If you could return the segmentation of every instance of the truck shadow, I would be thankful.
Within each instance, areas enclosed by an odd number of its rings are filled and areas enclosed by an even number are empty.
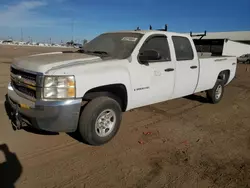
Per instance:
[[[207,100],[208,99],[202,96],[193,94],[194,95],[190,95],[183,98],[194,101],[197,101],[201,103],[209,103],[209,101]]]
[[[77,140],[77,141],[82,143],[85,144],[90,145],[84,140],[83,140],[79,132],[80,131],[77,131],[72,133],[68,133],[66,134],[75,140]]]
[[[13,188],[15,187],[15,183],[19,178],[21,175],[23,171],[23,170],[22,166],[15,153],[10,152],[8,146],[5,144],[1,144],[0,147],[0,151],[2,151],[4,155],[5,159],[5,162],[1,163],[0,164],[0,184],[1,188]]]
[[[27,132],[40,135],[51,135],[51,136],[55,135],[59,135],[59,133],[55,132],[51,132],[37,129],[30,126],[26,126],[21,128]]]

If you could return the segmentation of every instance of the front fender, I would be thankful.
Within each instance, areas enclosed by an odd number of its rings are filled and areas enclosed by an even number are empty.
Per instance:
[[[119,67],[114,67],[104,68],[100,69],[100,68],[91,69],[87,69],[82,73],[84,74],[77,75],[75,76],[76,80],[76,96],[80,98],[81,97],[82,97],[90,90],[97,87],[115,84],[122,84],[126,87],[127,93],[127,107],[129,108],[130,104],[131,94],[131,88],[130,77],[129,72],[126,67],[121,66]]]

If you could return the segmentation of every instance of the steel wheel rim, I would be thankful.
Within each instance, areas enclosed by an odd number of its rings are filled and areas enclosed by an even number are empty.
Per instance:
[[[95,131],[97,135],[101,137],[105,137],[109,135],[113,130],[115,126],[116,122],[116,115],[114,111],[110,109],[105,109],[107,110],[102,111],[97,118],[95,124]]]
[[[218,85],[215,92],[215,97],[217,100],[221,97],[222,93],[222,86],[220,85]]]

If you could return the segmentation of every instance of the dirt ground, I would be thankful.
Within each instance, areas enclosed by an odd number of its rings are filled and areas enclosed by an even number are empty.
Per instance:
[[[204,94],[187,97],[133,110],[124,114],[120,131],[110,143],[100,147],[92,147],[79,142],[75,136],[62,133],[58,134],[50,134],[46,132],[40,132],[30,129],[14,131],[4,109],[4,103],[7,84],[9,80],[9,65],[12,57],[40,52],[54,51],[59,49],[26,47],[0,46],[0,151],[0,187],[10,187],[14,185],[18,188],[63,187],[68,188],[72,187],[93,188],[97,187],[104,188],[119,188],[123,187],[134,188],[180,188],[235,187],[240,188],[250,187],[250,65],[238,65],[236,79],[226,87],[223,100],[218,104],[214,105],[207,103]]]

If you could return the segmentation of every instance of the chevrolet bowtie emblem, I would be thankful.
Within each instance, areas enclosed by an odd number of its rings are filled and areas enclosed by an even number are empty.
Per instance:
[[[17,83],[20,84],[21,82],[22,76],[18,75],[17,74],[16,79]]]

